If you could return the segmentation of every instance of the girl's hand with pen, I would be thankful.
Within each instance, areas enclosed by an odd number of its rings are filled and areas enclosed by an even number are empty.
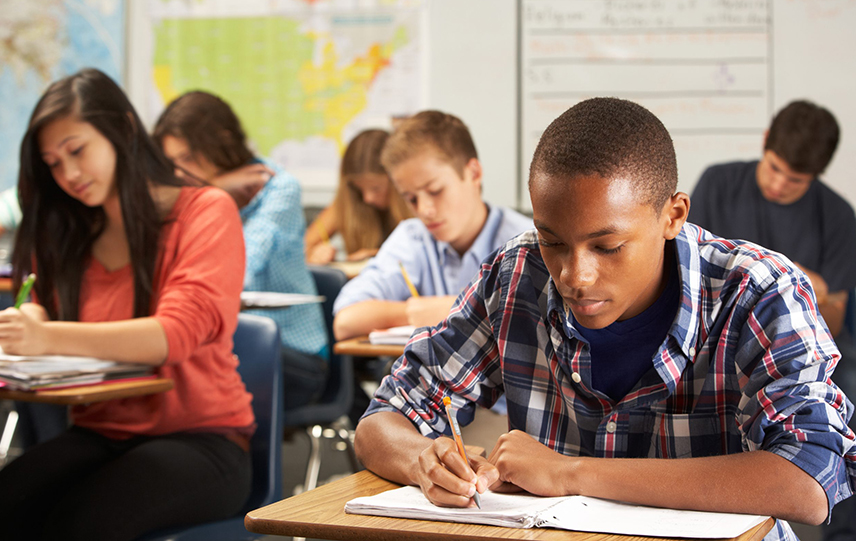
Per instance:
[[[439,437],[420,454],[416,476],[423,493],[433,504],[444,507],[476,507],[471,497],[475,491],[482,493],[499,480],[499,471],[482,456],[475,453],[469,453],[469,465],[460,454],[453,439],[445,437]]]
[[[8,308],[0,312],[0,345],[5,353],[16,355],[39,355],[47,352],[47,331],[44,324],[48,319],[47,313],[42,306],[34,303],[25,303],[19,309]]]

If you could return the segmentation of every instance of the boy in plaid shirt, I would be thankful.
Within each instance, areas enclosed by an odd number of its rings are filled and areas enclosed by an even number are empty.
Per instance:
[[[418,485],[437,506],[469,506],[473,492],[522,490],[545,496],[579,494],[662,507],[772,515],[780,519],[765,539],[796,539],[785,519],[817,524],[825,520],[834,504],[851,495],[856,469],[853,433],[847,427],[852,405],[829,378],[840,356],[819,314],[809,280],[787,258],[749,243],[718,238],[686,221],[691,201],[677,189],[677,167],[670,135],[656,117],[639,105],[618,99],[598,98],[578,103],[554,121],[543,134],[532,161],[529,184],[536,230],[519,235],[487,259],[442,324],[417,330],[357,428],[356,448],[367,468],[395,482]],[[487,458],[471,455],[469,464],[458,457],[441,404],[450,395],[464,425],[478,405],[488,407],[504,394],[507,398],[509,427]]]

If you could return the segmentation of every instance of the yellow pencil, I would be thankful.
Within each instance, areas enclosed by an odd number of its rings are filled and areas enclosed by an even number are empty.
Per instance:
[[[399,264],[402,275],[413,297],[418,297],[420,296],[418,292],[410,279],[408,274],[402,262],[399,260]]]
[[[320,221],[317,224],[317,229],[321,236],[324,243],[328,244],[330,243],[330,239],[328,234],[325,228],[322,223],[321,224]]]
[[[452,426],[452,434],[457,448],[460,455],[469,466],[468,457],[463,442],[459,424],[452,409],[450,397],[447,396],[443,398],[443,402],[447,415],[448,420]],[[480,501],[480,496],[478,492],[474,492],[473,497],[472,497],[478,508],[481,508]]]

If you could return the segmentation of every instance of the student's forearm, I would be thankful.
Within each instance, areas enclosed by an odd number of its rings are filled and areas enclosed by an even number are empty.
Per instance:
[[[162,365],[168,354],[168,343],[164,329],[158,321],[150,317],[122,321],[89,323],[73,322],[48,322],[44,323],[47,336],[46,344],[49,354],[57,354],[89,356],[117,361],[147,364],[157,366]]]
[[[406,306],[404,302],[396,301],[366,300],[349,306],[339,311],[334,320],[334,333],[337,341],[354,337],[368,335],[372,330],[383,329],[407,324]]]
[[[812,524],[820,524],[827,517],[827,498],[819,483],[796,465],[777,455],[763,450],[716,457],[681,459],[614,459],[580,458],[572,468],[568,492],[660,507],[770,515],[778,518]]]
[[[418,469],[419,456],[424,450],[432,445],[432,440],[421,435],[407,418],[400,413],[387,411],[375,413],[361,420],[356,429],[354,445],[357,456],[368,469],[378,475],[394,482],[409,485],[418,485],[418,481],[414,474]]]
[[[843,327],[845,317],[847,298],[847,292],[843,291],[842,292],[830,293],[826,298],[825,302],[819,303],[818,307],[825,322],[829,330],[833,337],[837,337]]]
[[[315,220],[306,229],[304,240],[306,253],[308,254],[312,248],[316,245],[326,241],[330,237],[338,231],[337,218],[332,204],[319,213]],[[321,229],[323,228],[326,238],[322,236]]]

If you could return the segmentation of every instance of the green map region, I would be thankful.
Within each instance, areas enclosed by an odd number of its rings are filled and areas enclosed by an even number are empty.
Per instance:
[[[344,147],[343,128],[366,107],[368,92],[378,73],[389,67],[392,55],[410,39],[404,24],[393,31],[391,39],[384,43],[372,43],[343,62],[335,42],[322,33],[301,31],[301,21],[282,16],[269,17],[164,19],[155,24],[154,82],[165,105],[186,91],[204,90],[218,95],[232,106],[259,152],[264,155],[284,140],[301,141],[318,136],[335,141],[341,153]]]

